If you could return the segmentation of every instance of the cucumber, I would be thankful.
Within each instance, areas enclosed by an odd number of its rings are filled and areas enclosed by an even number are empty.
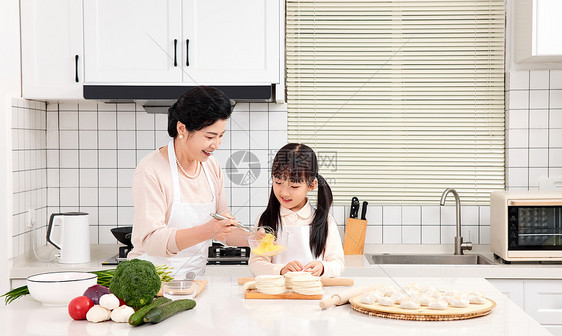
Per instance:
[[[143,322],[157,323],[162,321],[170,317],[179,312],[191,309],[196,306],[196,301],[189,299],[183,299],[170,302],[152,309],[143,317]]]
[[[149,304],[144,306],[130,316],[129,320],[129,324],[135,326],[145,323],[143,321],[143,317],[152,309],[167,303],[171,302],[171,300],[165,297],[159,297],[155,299]]]

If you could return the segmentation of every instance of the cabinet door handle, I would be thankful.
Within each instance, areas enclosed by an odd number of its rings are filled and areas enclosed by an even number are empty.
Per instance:
[[[177,39],[174,39],[174,66],[177,67]]]
[[[186,66],[189,66],[189,39],[186,39]]]
[[[75,55],[75,82],[79,82],[78,70],[79,60],[79,55]]]

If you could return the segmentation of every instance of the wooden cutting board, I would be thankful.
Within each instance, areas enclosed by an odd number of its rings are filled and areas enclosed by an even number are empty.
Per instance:
[[[209,281],[203,280],[193,280],[198,283],[197,292],[195,296],[196,297],[200,295],[200,294],[205,288],[208,282]],[[159,291],[157,294],[157,296],[163,296],[162,289],[161,287]]]
[[[308,300],[321,300],[323,297],[323,295],[305,295],[297,293],[290,291],[286,293],[275,295],[264,294],[259,292],[255,289],[250,289],[245,292],[244,297],[246,299],[285,299]]]

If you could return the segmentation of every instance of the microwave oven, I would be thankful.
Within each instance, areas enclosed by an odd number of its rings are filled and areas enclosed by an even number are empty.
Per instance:
[[[500,191],[491,193],[490,198],[490,249],[497,256],[506,261],[562,261],[562,191]]]

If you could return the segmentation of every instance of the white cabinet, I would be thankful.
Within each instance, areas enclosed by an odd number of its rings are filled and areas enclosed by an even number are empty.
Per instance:
[[[181,0],[84,0],[84,25],[85,83],[155,83],[180,82],[183,74],[177,62],[181,52],[179,43],[181,38]]]
[[[85,84],[197,84],[229,85],[244,84],[265,84],[280,83],[279,51],[280,11],[278,0],[118,0],[84,0]]]
[[[558,336],[562,336],[562,280],[516,279],[486,279],[518,305],[554,335]]]
[[[520,308],[525,309],[524,283],[524,280],[518,279],[487,279],[490,283],[520,307]]]
[[[549,331],[556,335],[562,335],[562,281],[558,280],[525,280],[525,311],[542,325],[549,327]]]
[[[83,99],[82,90],[83,79],[82,58],[82,2],[74,0],[21,0],[22,76],[23,97],[31,99]]]
[[[182,45],[184,57],[182,65],[185,69],[183,78],[183,82],[197,84],[214,84],[219,83],[223,85],[236,84],[242,82],[249,84],[264,84],[279,83],[279,33],[280,25],[279,4],[277,0],[183,0],[183,35]]]

